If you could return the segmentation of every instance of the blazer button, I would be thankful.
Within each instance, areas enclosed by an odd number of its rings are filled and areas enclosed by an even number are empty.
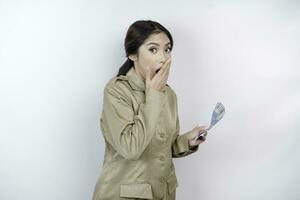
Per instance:
[[[162,161],[166,160],[164,159],[166,158],[162,155],[158,157],[160,158],[159,159]]]
[[[166,181],[165,177],[160,177],[159,180],[161,183],[167,182]]]

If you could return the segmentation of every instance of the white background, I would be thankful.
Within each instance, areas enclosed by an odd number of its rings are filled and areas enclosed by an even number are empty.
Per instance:
[[[139,19],[150,19],[158,21],[170,31],[174,38],[173,61],[168,83],[177,92],[181,133],[191,130],[197,123],[208,125],[212,110],[218,100],[226,106],[226,113],[222,121],[211,130],[205,143],[201,144],[197,153],[178,159],[174,159],[179,185],[177,192],[177,199],[230,200],[300,200],[300,126],[297,122],[300,118],[300,94],[299,90],[300,78],[300,1],[220,1],[216,0],[196,1],[140,1],[136,0],[118,1],[89,1],[85,0],[67,1],[58,0],[40,1],[26,1],[0,0],[0,192],[0,200],[74,200],[91,199],[94,186],[100,172],[103,159],[104,143],[100,129],[100,120],[104,84],[116,73],[125,60],[125,51],[123,45],[126,32],[130,24]]]

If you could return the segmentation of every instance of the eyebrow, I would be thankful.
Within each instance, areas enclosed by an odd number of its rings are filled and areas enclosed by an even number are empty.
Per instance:
[[[159,44],[154,42],[151,42],[147,44],[147,46],[153,44],[159,46],[161,46]],[[171,43],[169,42],[164,45],[166,46]]]

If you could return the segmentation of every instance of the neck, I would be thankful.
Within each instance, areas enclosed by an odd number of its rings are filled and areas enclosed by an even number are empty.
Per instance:
[[[136,73],[141,80],[145,81],[145,79],[144,79],[136,68],[137,67],[133,67]]]

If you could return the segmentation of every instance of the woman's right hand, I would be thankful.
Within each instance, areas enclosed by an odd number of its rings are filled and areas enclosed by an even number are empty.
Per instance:
[[[205,141],[206,139],[207,131],[208,127],[206,126],[201,126],[197,125],[197,126],[192,129],[192,130],[187,133],[192,138],[189,140],[189,144],[191,147],[196,146]],[[204,132],[204,136],[202,136],[202,140],[200,139],[199,139],[195,141],[195,138],[198,137],[199,133],[201,133]]]
[[[151,80],[151,72],[149,67],[146,68],[146,87],[150,87],[155,89],[159,91],[162,91],[165,86],[166,85],[169,74],[170,66],[171,62],[171,58],[169,58],[162,66],[158,73],[155,74]]]

